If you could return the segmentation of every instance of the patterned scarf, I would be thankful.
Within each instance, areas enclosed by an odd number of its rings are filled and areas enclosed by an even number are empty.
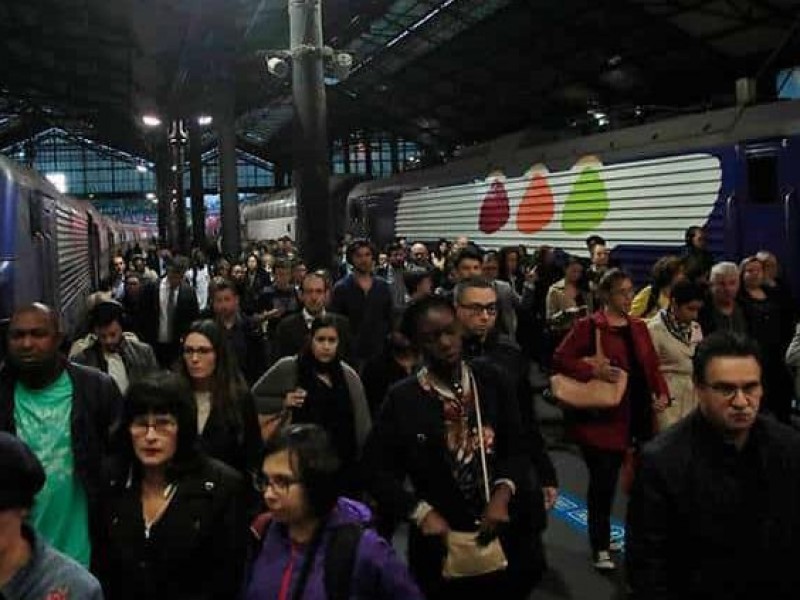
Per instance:
[[[691,345],[692,339],[692,327],[691,323],[686,324],[682,324],[677,321],[668,308],[664,308],[659,311],[659,315],[663,322],[669,333],[678,340],[687,345]]]
[[[445,427],[445,442],[448,452],[448,463],[457,485],[473,514],[479,516],[483,510],[485,501],[482,484],[483,478],[479,446],[480,442],[475,415],[475,396],[470,368],[462,362],[460,382],[454,382],[452,388],[439,382],[424,366],[418,373],[418,381],[424,390],[435,395],[443,403]],[[494,432],[488,425],[484,425],[484,443],[488,456],[492,453],[494,441]]]

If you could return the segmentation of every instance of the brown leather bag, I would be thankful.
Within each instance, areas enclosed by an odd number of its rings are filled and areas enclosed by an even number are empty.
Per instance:
[[[620,370],[618,380],[613,383],[598,379],[593,379],[587,382],[582,382],[562,374],[553,375],[550,379],[551,394],[561,403],[573,409],[602,409],[614,408],[620,404],[627,388],[628,376],[627,372]],[[596,366],[606,359],[602,349],[600,332],[593,324],[595,339],[595,355],[583,358],[586,363]]]

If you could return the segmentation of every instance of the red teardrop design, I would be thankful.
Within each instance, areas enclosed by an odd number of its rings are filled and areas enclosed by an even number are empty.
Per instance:
[[[482,233],[488,234],[492,234],[498,231],[505,226],[509,219],[510,215],[510,207],[508,195],[503,182],[499,181],[494,181],[484,199],[480,210],[479,219],[479,228]]]

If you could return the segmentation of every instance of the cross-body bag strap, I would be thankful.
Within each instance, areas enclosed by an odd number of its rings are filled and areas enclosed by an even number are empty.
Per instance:
[[[479,449],[486,502],[490,503],[490,490],[488,478],[488,470],[486,457],[486,453],[484,445],[485,439],[483,433],[483,428],[482,415],[477,384],[471,369],[470,368],[469,375],[475,406],[478,430],[479,442]]]

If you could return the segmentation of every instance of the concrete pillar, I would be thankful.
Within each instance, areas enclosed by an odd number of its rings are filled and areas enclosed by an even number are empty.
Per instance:
[[[202,135],[200,127],[194,118],[188,122],[189,144],[188,150],[189,158],[190,184],[192,227],[192,241],[194,246],[206,249],[205,223],[204,188],[202,162]]]
[[[237,171],[235,119],[234,115],[233,98],[226,98],[215,120],[218,124],[219,144],[219,169],[221,204],[221,225],[223,254],[230,259],[237,259],[241,251]]]
[[[173,238],[170,224],[172,213],[170,186],[171,178],[171,174],[169,166],[169,152],[166,137],[155,142],[155,159],[156,193],[158,201],[157,207],[158,211],[158,236],[161,243],[168,247],[172,247],[173,242]]]
[[[293,157],[294,169],[293,179],[298,208],[297,231],[301,251],[312,269],[333,267],[335,235],[328,190],[329,165],[323,61],[321,51],[323,44],[321,10],[320,0],[289,0],[290,46],[293,56],[293,95],[295,108]]]

